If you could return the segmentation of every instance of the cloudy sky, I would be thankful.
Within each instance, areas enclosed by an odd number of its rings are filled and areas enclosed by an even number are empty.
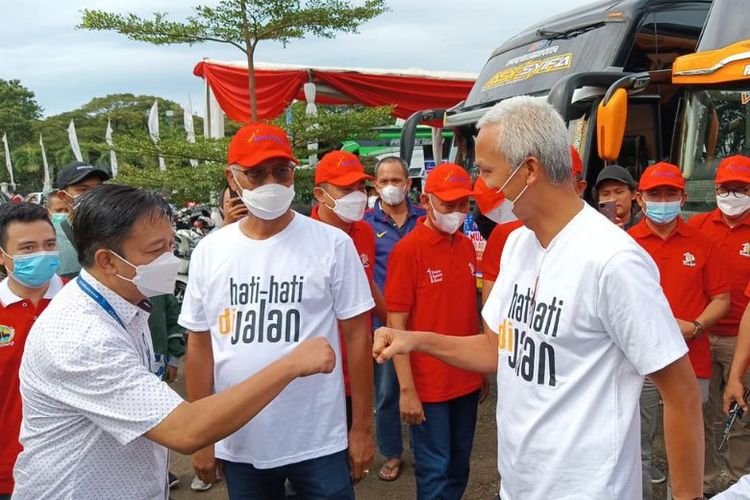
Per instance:
[[[172,19],[181,20],[191,13],[190,5],[199,4],[213,5],[219,0],[130,0],[126,2],[110,0],[0,0],[2,27],[0,31],[0,79],[18,79],[34,92],[46,116],[77,108],[92,98],[115,93],[151,94],[183,103],[191,95],[196,113],[201,114],[202,80],[192,75],[193,66],[204,58],[223,60],[241,60],[245,55],[233,47],[218,44],[157,46],[131,41],[115,33],[76,30],[81,11],[86,8],[135,13],[146,16],[156,11],[169,13]],[[286,49],[277,44],[262,42],[256,55],[258,61],[279,63],[382,68],[414,68],[478,73],[493,49],[521,29],[558,13],[591,2],[591,0],[525,0],[521,2],[497,0],[387,0],[392,11],[364,25],[356,35],[341,35],[333,40],[312,38],[293,41]]]

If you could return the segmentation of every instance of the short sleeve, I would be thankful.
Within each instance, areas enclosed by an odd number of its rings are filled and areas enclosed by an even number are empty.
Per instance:
[[[411,311],[416,299],[417,279],[417,266],[415,253],[404,243],[410,241],[405,239],[395,245],[390,256],[389,255],[384,295],[387,311],[392,312],[407,312]]]
[[[181,310],[178,321],[178,324],[190,331],[197,332],[209,331],[210,327],[205,314],[204,305],[205,290],[203,290],[201,275],[205,265],[201,257],[202,253],[200,244],[193,252],[189,268],[188,282],[184,296]]]
[[[44,365],[40,370],[47,372],[44,379],[57,381],[55,388],[49,388],[54,398],[79,412],[117,440],[120,444],[125,445],[152,429],[182,403],[183,399],[144,365],[142,359],[132,346],[123,340],[110,338],[103,340],[88,341],[84,338],[80,345],[58,363]],[[95,323],[92,328],[107,328]]]
[[[643,250],[632,248],[618,253],[605,264],[599,276],[599,289],[597,301],[597,310],[605,330],[641,375],[647,375],[663,368],[685,355],[688,349],[660,285],[658,269],[652,259]]]
[[[503,237],[501,225],[497,225],[493,230],[486,244],[484,252],[482,256],[481,268],[483,280],[495,282],[499,275],[500,259],[503,246],[505,242],[505,238]]]
[[[333,265],[333,278],[331,283],[335,314],[338,320],[350,319],[368,311],[375,307],[367,277],[362,263],[351,238],[347,237],[335,242],[335,259]]]
[[[707,256],[706,265],[704,275],[704,289],[711,298],[721,294],[729,292],[731,288],[729,282],[727,272],[720,259],[715,245],[711,243]]]
[[[499,329],[499,325],[501,321],[500,307],[501,295],[503,292],[499,286],[494,286],[492,289],[488,298],[482,309],[482,317],[487,325],[493,333],[497,334]]]

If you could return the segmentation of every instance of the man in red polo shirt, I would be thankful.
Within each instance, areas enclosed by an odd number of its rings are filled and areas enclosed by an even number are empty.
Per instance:
[[[27,337],[32,325],[54,296],[62,287],[62,281],[55,273],[59,267],[55,230],[44,207],[29,203],[7,204],[0,206],[0,265],[4,266],[9,275],[0,282],[0,414],[2,418],[2,431],[0,435],[0,500],[8,500],[14,489],[13,470],[16,459],[22,448],[18,440],[22,418],[22,408],[19,390],[19,369]]]
[[[389,327],[414,331],[432,331],[455,336],[476,335],[479,331],[479,321],[476,304],[475,262],[476,254],[472,243],[461,231],[468,209],[472,188],[469,174],[458,165],[447,163],[436,167],[428,176],[421,202],[429,214],[418,222],[416,228],[395,246],[389,259],[385,292]],[[460,499],[466,487],[477,412],[477,405],[482,375],[455,368],[421,352],[393,358],[401,389],[400,410],[403,419],[410,427],[416,470],[418,499]]]
[[[686,200],[685,181],[678,167],[664,161],[648,167],[641,177],[636,199],[646,217],[627,232],[653,257],[659,270],[660,282],[676,320],[689,348],[689,357],[700,386],[703,404],[708,400],[709,381],[711,376],[711,358],[708,338],[704,333],[704,328],[712,328],[729,310],[729,283],[714,244],[697,229],[685,223],[679,215]],[[652,442],[655,431],[660,397],[656,385],[647,378],[642,389],[640,402],[641,422],[641,450],[643,469],[643,499],[648,500],[652,499]]]
[[[374,179],[366,173],[363,166],[356,156],[344,151],[332,151],[324,156],[316,166],[314,195],[319,204],[312,209],[310,217],[343,230],[351,237],[364,267],[376,305],[373,311],[380,320],[385,321],[385,308],[383,296],[374,283],[374,271],[376,247],[375,234],[370,225],[362,220],[367,204],[367,199],[365,181]],[[351,425],[351,392],[345,346],[342,340],[342,357],[341,364],[344,376],[347,407],[347,422]]]
[[[730,280],[731,292],[731,304],[729,312],[718,324],[708,330],[712,361],[712,372],[708,404],[704,406],[704,414],[706,445],[704,488],[705,492],[715,492],[721,484],[716,484],[725,459],[716,452],[714,444],[724,419],[721,409],[722,403],[722,391],[727,382],[734,355],[740,319],[748,303],[744,291],[750,277],[750,158],[739,155],[724,158],[719,164],[715,178],[717,209],[691,218],[687,224],[697,228],[717,245],[717,252]],[[750,418],[744,418],[735,424],[729,440],[726,462],[731,479],[735,481],[744,475],[750,473]]]

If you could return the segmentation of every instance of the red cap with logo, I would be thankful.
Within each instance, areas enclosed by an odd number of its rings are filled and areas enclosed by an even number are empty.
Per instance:
[[[433,194],[441,200],[445,202],[451,202],[475,194],[472,190],[471,179],[468,173],[465,169],[458,165],[450,163],[444,163],[434,168],[428,175],[424,189],[425,193]]]
[[[364,167],[357,156],[345,151],[337,150],[328,153],[318,163],[315,168],[315,184],[329,183],[335,186],[343,187],[350,186],[364,180],[374,180],[374,178],[366,173]]]
[[[583,173],[583,165],[582,160],[578,152],[575,147],[571,145],[570,149],[572,164],[572,170],[573,176],[577,176]]]
[[[267,160],[279,158],[299,163],[293,154],[289,140],[283,129],[267,124],[253,123],[243,126],[233,137],[229,145],[227,159],[229,165],[237,165],[244,168],[256,167]]]
[[[658,162],[648,167],[641,176],[639,186],[639,191],[646,191],[660,187],[672,187],[680,189],[685,189],[685,180],[679,168],[675,165],[665,162]]]
[[[750,157],[739,155],[735,155],[724,158],[718,165],[715,181],[716,184],[721,184],[729,182],[737,182],[750,183]]]

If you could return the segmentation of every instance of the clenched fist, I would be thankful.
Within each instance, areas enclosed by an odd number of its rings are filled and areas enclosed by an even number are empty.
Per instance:
[[[298,371],[298,376],[303,377],[320,373],[331,373],[335,367],[336,359],[334,351],[328,342],[324,337],[315,337],[304,341],[289,355]]]

